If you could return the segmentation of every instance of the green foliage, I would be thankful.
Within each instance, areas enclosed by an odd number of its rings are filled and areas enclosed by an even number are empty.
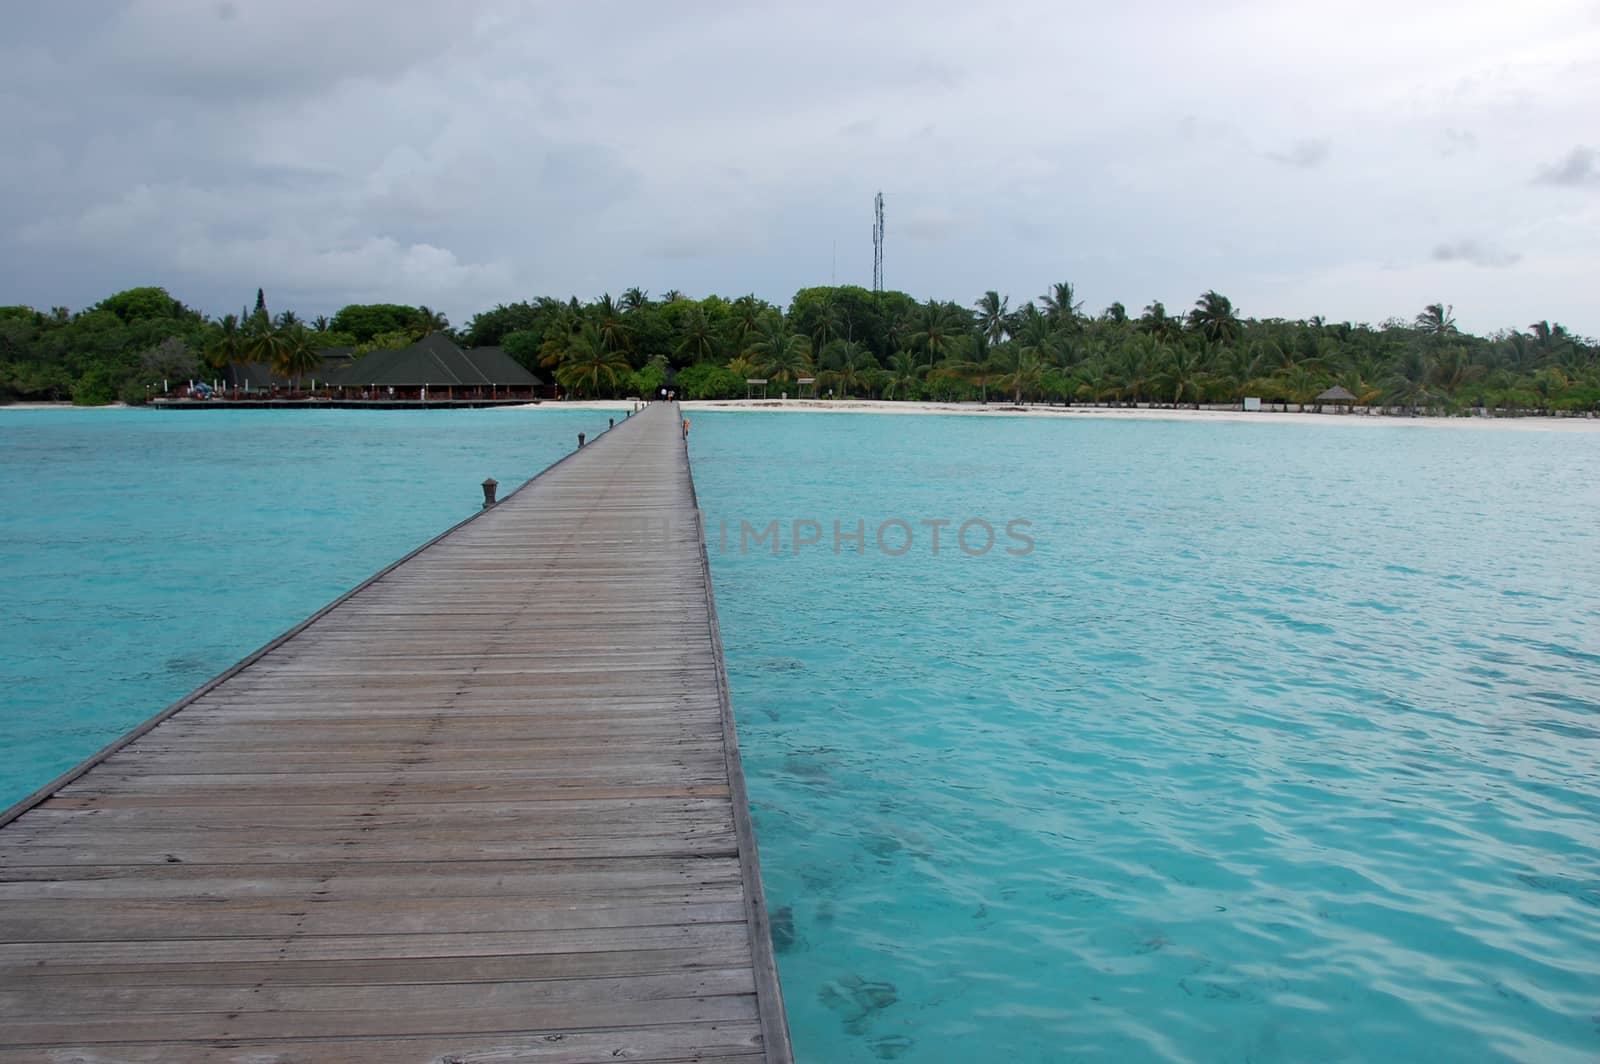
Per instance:
[[[745,393],[745,379],[726,367],[715,363],[702,362],[679,371],[676,384],[685,399],[723,399],[742,398]]]
[[[630,391],[633,395],[646,398],[656,396],[666,382],[667,366],[665,360],[658,357],[631,374]]]
[[[542,332],[531,329],[523,329],[504,334],[498,341],[508,355],[526,368],[533,369],[539,365],[539,360],[544,337]]]
[[[1336,383],[1363,403],[1446,413],[1474,410],[1581,412],[1600,410],[1600,344],[1545,320],[1483,338],[1459,331],[1451,305],[1439,302],[1377,325],[1242,318],[1226,296],[1207,290],[1185,315],[1150,301],[1135,318],[1118,302],[1098,316],[1085,316],[1072,284],[1061,282],[1020,306],[993,290],[964,306],[851,286],[805,287],[782,310],[752,295],[691,300],[673,291],[654,301],[641,289],[588,302],[546,297],[496,307],[472,317],[461,338],[464,347],[501,344],[515,360],[585,395],[657,392],[674,366],[680,391],[687,398],[742,398],[747,376],[769,377],[781,391],[801,377],[816,375],[819,395],[1107,403],[1230,403],[1250,394],[1270,403],[1305,404]],[[365,351],[403,347],[449,323],[429,308],[390,304],[353,304],[310,327],[289,307],[269,318],[265,305],[208,322],[157,286],[125,289],[74,315],[63,308],[0,307],[0,400],[141,401],[161,379],[220,376],[233,364],[261,360],[289,377],[309,372],[322,348],[347,345]]]
[[[412,340],[421,335],[423,312],[417,307],[393,304],[352,304],[344,307],[335,314],[330,322],[331,329],[351,334],[358,345],[371,343],[377,335],[404,332],[412,335]]]
[[[140,287],[123,291],[109,297],[98,304],[97,309],[113,314],[124,323],[154,319],[170,319],[180,317],[185,313],[185,308],[162,287]]]
[[[607,343],[605,336],[598,327],[589,324],[573,337],[556,370],[556,379],[563,386],[583,398],[603,397],[614,394],[619,386],[632,382],[628,362],[623,352]]]
[[[105,365],[96,365],[89,368],[71,387],[71,398],[74,405],[85,406],[107,405],[118,397],[120,383],[113,375],[112,369]]]
[[[379,350],[399,350],[411,346],[419,337],[410,330],[403,329],[376,334],[367,341],[356,345],[357,354],[364,354]]]

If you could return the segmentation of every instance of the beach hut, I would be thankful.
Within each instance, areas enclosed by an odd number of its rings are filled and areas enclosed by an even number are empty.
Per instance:
[[[1343,407],[1343,412],[1348,412],[1350,406],[1357,401],[1357,397],[1348,390],[1341,386],[1336,385],[1325,390],[1316,397],[1316,402],[1320,406],[1333,404],[1336,408]]]

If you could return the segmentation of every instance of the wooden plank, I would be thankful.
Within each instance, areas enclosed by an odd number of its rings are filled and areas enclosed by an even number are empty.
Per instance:
[[[718,924],[683,924],[559,929],[547,931],[439,934],[430,932],[343,936],[232,937],[149,941],[0,943],[0,971],[12,973],[24,970],[34,973],[99,971],[134,966],[227,962],[267,962],[465,957],[692,948],[698,945],[747,942],[747,929],[741,921]]]
[[[465,1008],[397,1010],[383,1006],[382,998],[393,991],[384,987],[366,1008],[329,1013],[310,1011],[290,1013],[177,1013],[129,1011],[94,1012],[59,1018],[8,1018],[0,1028],[0,1045],[24,1045],[161,1040],[223,1040],[262,1038],[364,1037],[494,1032],[522,1027],[615,1029],[638,1025],[718,1020],[747,1021],[758,1016],[754,994],[701,997],[658,996],[647,975],[631,981],[606,980],[602,986],[565,985],[588,992],[583,998],[550,1002],[524,1001]],[[495,984],[476,984],[474,990]]]
[[[0,901],[62,899],[182,899],[198,903],[254,897],[405,898],[489,896],[511,898],[549,897],[602,888],[612,897],[630,891],[695,884],[742,883],[742,872],[735,857],[661,858],[638,857],[577,860],[452,862],[448,864],[409,862],[361,864],[335,862],[299,864],[197,865],[170,863],[154,866],[20,866],[0,870]]]
[[[719,1064],[750,1064],[763,1060],[760,1024],[752,1022],[713,1021],[637,1026],[615,1031],[533,1030],[525,1028],[476,1036],[364,1039],[342,1038],[317,1041],[231,1041],[226,1043],[158,1042],[140,1044],[70,1045],[57,1050],[60,1064],[266,1064],[396,1064],[400,1062],[472,1064],[614,1064],[619,1060],[660,1063],[714,1059]],[[37,1050],[0,1050],[0,1064],[38,1064]]]
[[[790,1060],[692,481],[674,407],[656,405],[545,472],[497,506],[412,554],[0,817],[0,1060],[205,1061],[581,1060]]]
[[[746,963],[749,955],[742,941],[728,944],[646,950],[436,958],[409,957],[399,960],[276,961],[253,963],[224,963],[192,960],[177,964],[135,964],[71,970],[49,967],[17,970],[8,983],[9,988],[42,988],[45,993],[60,988],[128,987],[305,986],[471,983],[582,979],[602,976],[651,974],[710,967],[733,968]]]

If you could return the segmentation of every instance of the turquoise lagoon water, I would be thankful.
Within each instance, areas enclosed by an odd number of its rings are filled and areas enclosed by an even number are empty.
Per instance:
[[[0,633],[0,809],[32,791],[388,564],[481,507],[481,480],[494,475],[505,493],[571,449],[580,430],[592,435],[606,426],[605,413],[554,411],[319,412],[95,410],[0,411],[0,581],[5,620]]]
[[[694,416],[695,477],[708,518],[717,595],[789,1016],[806,1061],[1597,1061],[1600,1049],[1600,436],[1464,429],[732,414]],[[1031,520],[1035,549],[1024,557],[932,549],[922,520]],[[759,530],[771,520],[818,522],[822,545],[740,553],[740,520]],[[874,529],[897,519],[919,533],[907,554],[879,552]],[[869,528],[866,554],[833,553],[833,520]]]
[[[791,1026],[801,1061],[1060,1061],[1593,1060],[1600,1056],[1600,532],[1600,435],[1447,429],[702,413],[691,440]],[[9,623],[0,629],[6,796],[23,793],[473,508],[482,475],[512,483],[556,456],[603,415],[541,412],[295,414],[0,413],[0,559]],[[956,526],[976,518],[996,526],[998,544],[980,557],[951,546]],[[783,525],[781,551],[739,549],[739,522]],[[913,530],[911,550],[885,555],[873,532],[896,519]],[[868,529],[864,554],[832,550],[833,521]],[[1009,520],[1029,521],[1034,550],[1007,556]],[[792,550],[793,521],[815,521],[823,542]],[[934,556],[923,521],[951,520]]]

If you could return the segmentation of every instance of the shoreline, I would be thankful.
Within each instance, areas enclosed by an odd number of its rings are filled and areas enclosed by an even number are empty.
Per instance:
[[[1009,402],[973,403],[849,399],[751,399],[743,400],[681,400],[683,412],[803,413],[1024,418],[1064,420],[1145,421],[1325,425],[1379,427],[1433,427],[1486,429],[1507,431],[1600,432],[1600,417],[1531,414],[1507,417],[1292,412],[1143,407],[1016,405]],[[625,399],[545,400],[540,402],[487,407],[486,411],[579,411],[622,412],[632,410],[640,401]],[[0,405],[0,411],[135,409],[121,402],[98,406],[78,406],[68,402],[20,402]]]
[[[1016,405],[1008,402],[966,403],[841,399],[760,399],[756,400],[682,400],[684,412],[707,411],[770,413],[825,413],[1030,418],[1064,420],[1102,420],[1323,425],[1379,427],[1439,427],[1523,431],[1600,432],[1600,417],[1529,415],[1514,417],[1445,416],[1431,415],[1403,416],[1382,414],[1257,411],[1176,408]]]

